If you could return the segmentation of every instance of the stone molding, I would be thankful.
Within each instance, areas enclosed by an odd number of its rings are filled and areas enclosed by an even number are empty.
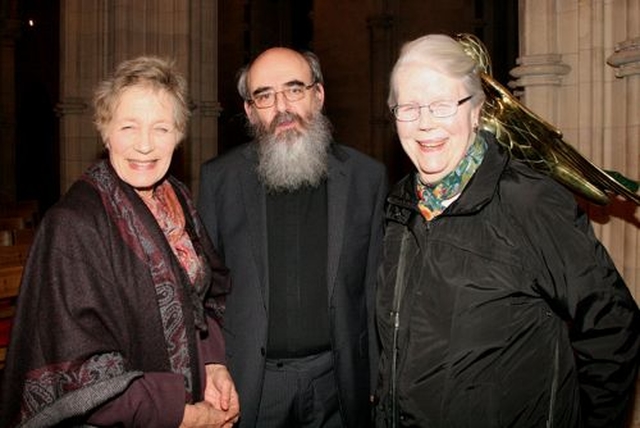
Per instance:
[[[518,80],[510,83],[509,86],[514,87],[541,86],[557,86],[561,85],[563,76],[572,71],[570,66],[562,62],[562,56],[558,54],[538,54],[536,55],[523,56],[517,59],[518,66],[511,70],[510,74]]]
[[[619,43],[615,47],[614,52],[607,60],[607,64],[616,69],[615,72],[616,77],[623,78],[632,75],[640,74],[640,37],[637,38],[629,39]]]

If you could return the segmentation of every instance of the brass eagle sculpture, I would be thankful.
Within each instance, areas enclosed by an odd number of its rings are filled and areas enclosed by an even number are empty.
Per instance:
[[[638,183],[625,177],[618,173],[605,171],[588,160],[572,146],[564,141],[562,132],[528,109],[504,87],[491,77],[490,57],[485,46],[476,36],[469,34],[459,34],[454,37],[462,46],[466,53],[472,57],[479,65],[481,79],[486,98],[480,118],[480,128],[493,133],[500,144],[507,148],[513,157],[525,162],[534,169],[544,172],[579,195],[591,202],[604,206],[610,202],[610,195],[617,195],[640,205],[640,195],[636,193],[638,187]]]

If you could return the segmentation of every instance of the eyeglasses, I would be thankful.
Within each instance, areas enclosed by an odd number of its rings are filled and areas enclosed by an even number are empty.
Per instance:
[[[292,102],[299,101],[304,98],[306,90],[313,88],[317,82],[315,82],[308,85],[296,84],[289,86],[281,91],[267,90],[255,94],[248,102],[257,108],[262,109],[271,107],[275,104],[276,98],[279,93],[283,94],[287,101]]]
[[[433,117],[438,118],[444,118],[452,116],[456,114],[459,106],[470,100],[474,95],[470,95],[458,101],[437,101],[427,105],[409,104],[403,104],[394,106],[391,111],[398,122],[409,122],[417,120],[420,117],[422,108],[427,108]]]

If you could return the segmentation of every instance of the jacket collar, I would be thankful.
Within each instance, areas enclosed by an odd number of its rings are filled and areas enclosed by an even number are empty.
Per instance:
[[[329,152],[327,185],[328,199],[328,257],[327,261],[329,296],[331,296],[336,280],[342,252],[342,237],[346,232],[346,222],[350,208],[348,194],[351,189],[349,185],[351,179],[350,156],[349,152],[342,146],[332,142]],[[264,186],[260,183],[255,170],[258,162],[257,143],[253,141],[242,148],[243,155],[252,167],[241,170],[240,179],[245,206],[247,210],[247,217],[252,219],[248,226],[252,237],[252,247],[253,255],[260,277],[259,284],[268,284],[266,213],[266,192]],[[268,303],[266,291],[264,286],[262,290],[265,307]]]

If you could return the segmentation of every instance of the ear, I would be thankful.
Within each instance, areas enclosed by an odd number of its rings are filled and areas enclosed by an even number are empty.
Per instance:
[[[251,112],[252,106],[248,101],[244,101],[244,110],[247,117],[251,122]]]
[[[315,86],[314,94],[318,103],[320,108],[322,108],[324,103],[325,95],[324,87],[321,83],[317,83]]]
[[[472,111],[472,117],[471,115],[472,120],[472,124],[476,127],[478,127],[480,123],[480,117],[483,104],[482,103],[479,105],[474,107]]]

